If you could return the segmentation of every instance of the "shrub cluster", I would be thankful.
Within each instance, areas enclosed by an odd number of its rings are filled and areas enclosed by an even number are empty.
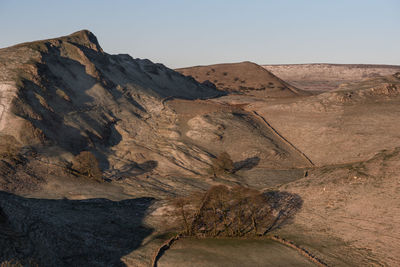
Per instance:
[[[217,157],[212,160],[212,165],[211,172],[214,176],[215,177],[222,174],[227,173],[233,173],[234,171],[234,164],[229,154],[225,152],[221,152]]]
[[[262,235],[268,232],[275,221],[268,196],[258,191],[241,186],[237,186],[232,188],[222,185],[212,186],[206,193],[195,193],[188,197],[183,197],[172,200],[172,204],[174,208],[174,215],[178,217],[181,222],[179,226],[183,233],[190,236],[197,235],[216,237],[216,236],[237,237],[251,235]]]
[[[79,174],[95,180],[100,181],[102,180],[102,172],[99,166],[99,163],[97,159],[94,155],[94,154],[89,151],[82,151],[82,152],[74,157],[71,168],[79,173]]]

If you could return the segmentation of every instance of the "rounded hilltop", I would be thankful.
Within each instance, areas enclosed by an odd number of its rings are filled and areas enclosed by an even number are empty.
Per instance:
[[[259,96],[264,97],[291,97],[303,95],[305,93],[285,82],[261,66],[249,61],[244,62],[219,64],[203,66],[198,66],[176,69],[180,73],[191,76],[199,82],[203,82],[208,81],[214,84],[219,90],[223,90],[229,92]]]

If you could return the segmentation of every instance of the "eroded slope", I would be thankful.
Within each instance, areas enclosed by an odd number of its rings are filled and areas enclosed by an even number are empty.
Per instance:
[[[296,147],[311,159],[313,163],[320,166],[328,164],[346,163],[355,161],[366,160],[381,150],[400,146],[399,132],[400,126],[397,122],[400,110],[398,106],[400,101],[400,81],[397,76],[383,78],[383,83],[372,81],[347,85],[350,87],[305,98],[271,100],[267,102],[256,98],[236,97],[230,96],[220,98],[214,101],[242,104],[247,111],[255,111]]]
[[[325,258],[328,263],[333,266],[397,266],[399,262],[398,256],[400,252],[400,233],[397,226],[400,219],[400,202],[399,198],[400,184],[398,180],[400,163],[400,148],[382,151],[368,160],[357,163],[325,167],[311,171],[309,176],[280,188],[300,195],[304,201],[304,207],[296,217],[294,223],[281,231],[282,234],[309,248]]]

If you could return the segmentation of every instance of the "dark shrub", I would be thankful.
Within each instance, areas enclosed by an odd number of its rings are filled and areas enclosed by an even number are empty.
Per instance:
[[[179,217],[181,222],[180,229],[187,235],[220,236],[236,237],[240,236],[257,235],[266,234],[276,220],[274,218],[268,196],[256,190],[240,186],[229,188],[223,185],[217,185],[211,187],[207,192],[193,194],[189,197],[173,199],[172,203],[174,207],[174,214]]]
[[[219,175],[226,173],[233,173],[234,169],[234,164],[230,156],[227,152],[221,152],[217,157],[212,160],[212,173],[214,176],[215,178],[218,174]]]
[[[88,177],[95,180],[100,181],[102,180],[102,173],[100,169],[98,160],[97,159],[94,155],[94,154],[88,151],[82,151],[81,153],[76,156],[75,157],[72,163],[72,169],[76,171],[81,175]]]

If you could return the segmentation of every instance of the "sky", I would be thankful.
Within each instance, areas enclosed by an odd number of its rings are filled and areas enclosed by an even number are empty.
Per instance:
[[[92,31],[97,37],[104,51],[111,54],[129,54],[135,58],[146,58],[173,68],[231,62],[252,61],[259,64],[339,63],[391,64],[400,65],[400,0],[230,0],[111,0],[71,0],[65,1],[51,0],[0,0],[0,48],[23,42],[62,36],[84,29]]]

